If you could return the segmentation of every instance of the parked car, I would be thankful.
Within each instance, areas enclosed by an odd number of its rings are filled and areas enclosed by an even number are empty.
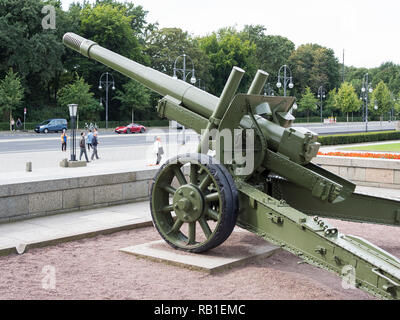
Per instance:
[[[148,129],[142,125],[133,123],[126,126],[120,126],[116,128],[115,127],[115,132],[119,134],[123,133],[127,134],[134,133],[143,133]]]
[[[68,124],[66,119],[48,119],[37,125],[36,126],[34,130],[38,133],[58,132],[60,131],[67,130]]]

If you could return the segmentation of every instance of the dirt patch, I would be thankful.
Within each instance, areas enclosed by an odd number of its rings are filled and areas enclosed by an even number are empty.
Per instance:
[[[375,299],[361,290],[346,290],[341,287],[341,279],[335,275],[307,264],[298,264],[301,260],[287,252],[281,251],[268,258],[261,258],[247,264],[213,275],[137,258],[117,250],[121,248],[161,239],[154,228],[149,227],[76,241],[38,249],[32,249],[22,255],[12,255],[0,258],[0,299],[198,299],[202,300],[213,299],[357,299]],[[339,227],[340,232],[362,236],[396,256],[400,257],[400,228],[365,224],[331,221],[332,225]],[[245,231],[232,237],[216,250],[227,253],[229,247],[239,251],[242,246],[250,246],[261,241],[258,237]],[[51,280],[55,273],[55,283]]]

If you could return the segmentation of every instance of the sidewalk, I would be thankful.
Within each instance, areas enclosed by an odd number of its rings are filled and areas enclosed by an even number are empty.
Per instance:
[[[100,160],[95,160],[87,164],[87,167],[73,168],[63,168],[59,166],[59,162],[64,158],[69,158],[69,154],[61,151],[54,151],[23,153],[0,154],[0,185],[5,184],[45,180],[86,175],[105,173],[113,173],[125,171],[135,171],[158,168],[150,165],[155,163],[156,159],[152,145],[136,145],[138,146],[116,147],[108,147],[102,148],[99,152]],[[198,144],[195,140],[182,145],[170,144],[164,146],[165,153],[162,157],[162,163],[176,155],[191,152],[195,152]],[[32,172],[25,172],[25,163],[28,161],[32,162]]]
[[[15,253],[22,254],[25,250],[35,247],[41,247],[55,244],[61,242],[71,241],[103,234],[108,234],[123,230],[138,228],[152,225],[149,203],[147,201],[129,204],[76,212],[44,217],[35,218],[23,221],[4,224],[0,224],[0,256]]]

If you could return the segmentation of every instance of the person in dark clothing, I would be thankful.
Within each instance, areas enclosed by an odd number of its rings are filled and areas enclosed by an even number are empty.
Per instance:
[[[92,153],[91,160],[94,160],[95,155],[97,160],[98,159],[99,159],[97,152],[98,141],[97,138],[97,132],[94,132],[92,139],[92,143],[91,143],[93,151]]]
[[[83,132],[81,133],[80,148],[80,155],[79,160],[81,160],[82,155],[85,155],[86,161],[89,162],[86,150],[86,148],[85,133]]]
[[[20,129],[22,126],[22,122],[20,118],[18,118],[16,124],[18,130],[20,130]]]

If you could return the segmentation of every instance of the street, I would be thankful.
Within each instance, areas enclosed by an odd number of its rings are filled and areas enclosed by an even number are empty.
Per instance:
[[[32,132],[20,133],[0,132],[0,154],[25,152],[55,151],[61,148],[60,133],[37,134]],[[150,128],[145,134],[117,134],[110,130],[99,132],[99,147],[103,148],[114,147],[122,147],[144,145],[152,145],[156,136],[160,136],[164,143],[181,143],[183,140],[183,132],[172,129],[164,128]],[[310,123],[295,123],[293,127],[305,127],[319,134],[335,134],[346,133],[365,132],[365,123],[358,122],[356,123],[340,123],[332,124]],[[397,122],[381,122],[377,121],[368,123],[368,131],[379,131],[394,130]],[[185,129],[185,138],[187,142],[199,140],[198,135],[192,130]],[[68,131],[69,138],[68,147],[70,146],[71,140],[71,131]],[[77,138],[79,144],[80,134],[81,130],[77,130]]]
[[[43,151],[56,151],[61,149],[61,141],[59,133],[38,134],[34,133],[0,133],[0,154],[40,152]],[[139,134],[117,134],[110,131],[100,131],[98,136],[99,142],[99,148],[122,147],[145,145],[150,145],[153,143],[156,136],[160,136],[164,143],[179,142],[180,144],[183,140],[183,133],[180,131],[172,130],[156,128],[157,129],[149,129],[147,133]],[[188,142],[198,139],[197,135],[194,131],[185,129],[185,140]],[[67,144],[68,148],[68,152],[72,140],[71,139],[72,132],[68,130],[69,139]],[[80,132],[78,129],[77,134],[77,149],[79,152],[79,146]]]

